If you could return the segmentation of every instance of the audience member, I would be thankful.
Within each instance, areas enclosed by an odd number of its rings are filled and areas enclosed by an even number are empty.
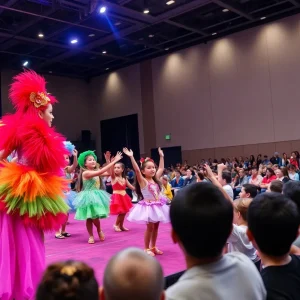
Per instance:
[[[252,167],[251,172],[251,176],[249,180],[249,184],[252,184],[258,187],[259,187],[262,181],[263,177],[259,174],[258,173],[257,167]]]
[[[173,195],[171,189],[171,185],[169,183],[168,176],[166,175],[164,175],[161,179],[163,191],[164,194],[168,199],[170,202],[173,198]]]
[[[230,198],[233,199],[233,190],[230,184],[231,184],[231,173],[227,171],[222,171],[227,168],[226,165],[222,164],[219,164],[218,167],[218,179],[223,188]]]
[[[291,164],[286,168],[288,168],[288,172],[289,176],[290,179],[295,181],[299,181],[299,175],[296,171],[296,166],[292,164]]]
[[[260,186],[262,190],[262,192],[266,191],[268,187],[268,186],[272,181],[276,180],[276,176],[273,169],[269,167],[268,167],[266,171],[266,176],[264,177]]]
[[[272,181],[269,186],[267,191],[269,192],[282,193],[283,187],[283,182],[282,182],[278,180],[274,180],[276,181]]]
[[[46,270],[37,291],[36,300],[99,300],[99,289],[97,281],[96,282],[94,271],[87,265],[85,263],[73,261],[65,261],[67,262],[56,263],[49,266]]]
[[[282,167],[279,169],[275,170],[275,174],[277,178],[277,180],[279,180],[284,183],[288,182],[290,179],[288,174],[287,169],[286,167]]]
[[[103,282],[103,286],[100,290],[100,300],[162,300],[165,298],[163,288],[164,290],[164,279],[162,269],[158,261],[143,252],[142,250],[134,248],[128,248],[121,251],[112,257],[108,263],[105,270]]]
[[[187,266],[187,270],[178,281],[166,291],[167,299],[172,300],[178,299],[201,300],[233,299],[246,300],[266,299],[266,292],[262,280],[254,264],[243,253],[230,253],[222,255],[223,249],[232,230],[233,214],[232,203],[225,198],[225,191],[209,183],[196,183],[178,192],[171,204],[170,215],[172,227],[172,237],[174,242],[178,243],[184,254]]]
[[[257,193],[257,186],[252,184],[244,184],[242,187],[241,191],[239,195],[240,198],[250,198],[252,199],[256,197]]]
[[[299,215],[296,204],[283,195],[276,193],[264,193],[256,197],[249,206],[248,213],[248,236],[258,250],[260,255],[263,266],[261,273],[267,292],[267,300],[288,299],[299,299],[300,291],[300,257],[289,254],[290,249],[293,242],[296,238],[298,234],[299,222]]]
[[[196,182],[196,177],[193,175],[191,170],[189,168],[186,172],[186,177],[184,181],[183,187],[185,187]]]
[[[171,185],[173,189],[178,189],[182,188],[184,183],[184,179],[181,176],[181,174],[179,170],[176,170],[175,173],[175,178],[171,181]]]
[[[243,185],[248,183],[248,178],[245,173],[245,170],[243,169],[239,169],[238,173],[239,173],[234,180],[232,184],[233,184],[234,190],[233,188],[234,194],[234,198],[236,198],[238,196],[241,191]]]

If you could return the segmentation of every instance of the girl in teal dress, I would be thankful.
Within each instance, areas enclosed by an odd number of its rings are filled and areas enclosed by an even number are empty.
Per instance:
[[[100,241],[105,241],[105,236],[101,229],[100,219],[107,218],[109,211],[109,207],[110,195],[106,192],[100,189],[100,183],[101,181],[100,176],[104,176],[107,171],[117,162],[122,159],[122,155],[119,151],[113,160],[103,168],[99,169],[97,163],[97,158],[93,151],[87,151],[80,154],[78,159],[78,163],[81,168],[77,187],[77,191],[79,192],[74,201],[74,205],[76,209],[75,220],[86,220],[86,227],[89,235],[88,244],[94,244],[95,242],[93,232],[93,224],[97,229],[97,231]]]

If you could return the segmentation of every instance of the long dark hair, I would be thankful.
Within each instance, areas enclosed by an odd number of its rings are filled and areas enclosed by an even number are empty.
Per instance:
[[[136,190],[135,191],[137,195],[139,200],[143,200],[143,196],[142,194],[140,185],[137,179],[135,181],[135,186]],[[147,163],[150,162],[155,163],[151,160],[147,160],[142,163],[140,168],[142,176],[145,177],[143,173],[142,172],[145,168]],[[161,192],[161,183],[156,177],[156,173],[152,178],[157,185],[158,183],[159,189]]]
[[[125,165],[121,162],[117,162],[117,164],[116,162],[114,166],[118,164],[120,165],[123,170],[121,175],[122,177],[122,178],[126,179],[126,174]]]

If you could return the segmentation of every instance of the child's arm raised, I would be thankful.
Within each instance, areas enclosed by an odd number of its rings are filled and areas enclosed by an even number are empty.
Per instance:
[[[160,158],[159,165],[158,169],[156,173],[156,177],[159,181],[164,171],[164,154],[160,147],[159,146],[158,150]]]
[[[97,176],[101,176],[106,172],[117,162],[122,159],[122,153],[120,152],[118,152],[114,159],[108,164],[104,167],[98,170],[93,171],[89,171],[89,170],[83,172],[83,174],[82,174],[84,179],[89,179]]]
[[[72,165],[67,167],[66,171],[68,172],[66,173],[70,173],[74,172],[78,164],[77,155],[78,155],[78,151],[75,149],[74,148],[72,155],[73,153],[73,163]]]
[[[123,148],[123,153],[127,155],[130,159],[134,170],[136,175],[136,178],[138,182],[142,189],[143,188],[146,186],[146,181],[144,177],[142,175],[140,169],[133,156],[133,151],[131,150],[126,149],[128,148]]]

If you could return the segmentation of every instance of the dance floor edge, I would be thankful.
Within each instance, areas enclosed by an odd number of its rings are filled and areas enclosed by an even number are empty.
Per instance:
[[[46,253],[46,262],[48,266],[50,263],[72,259],[83,261],[93,267],[96,273],[97,280],[101,285],[105,266],[112,255],[123,249],[130,247],[137,247],[143,249],[143,240],[145,225],[141,225],[125,221],[125,226],[131,231],[125,232],[114,232],[113,227],[116,216],[110,216],[109,218],[101,220],[101,226],[106,236],[105,242],[100,242],[97,235],[94,227],[95,244],[87,244],[88,236],[85,225],[85,221],[80,221],[74,220],[74,214],[71,214],[69,220],[70,224],[67,226],[67,230],[72,236],[63,240],[55,239],[54,234],[47,234],[45,239]],[[164,254],[156,257],[161,264],[163,268],[165,276],[184,270],[185,266],[184,258],[178,246],[173,243],[170,236],[171,224],[160,224],[158,240],[157,246],[164,251]]]

